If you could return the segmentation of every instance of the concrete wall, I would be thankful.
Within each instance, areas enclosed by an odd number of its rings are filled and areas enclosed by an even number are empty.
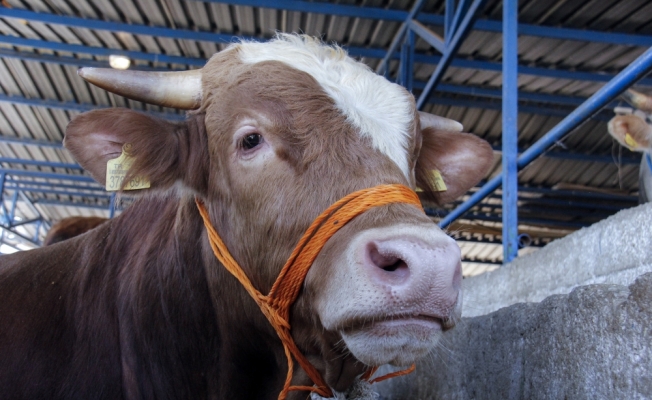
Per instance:
[[[610,283],[624,285],[629,285],[641,274],[652,271],[652,203],[648,203],[635,208],[624,210],[609,218],[551,243],[539,251],[519,258],[497,270],[465,279],[463,283],[464,293],[463,317],[483,315],[507,306],[521,302],[538,302],[553,294],[567,294],[575,287],[596,283]]]
[[[594,285],[577,288],[569,295],[554,295],[539,303],[522,303],[505,308],[488,315],[465,319],[462,325],[447,333],[441,347],[417,365],[417,370],[413,374],[379,383],[374,388],[384,400],[395,399],[425,400],[486,399],[498,400],[517,399],[652,399],[652,274],[645,274],[629,287],[618,285]]]
[[[384,400],[469,399],[652,399],[652,273],[644,273],[652,271],[652,203],[632,209],[625,210],[610,218],[552,243],[536,253],[520,258],[496,271],[464,280],[465,299],[464,318],[456,328],[445,333],[441,346],[417,365],[417,372],[377,384],[374,388]]]

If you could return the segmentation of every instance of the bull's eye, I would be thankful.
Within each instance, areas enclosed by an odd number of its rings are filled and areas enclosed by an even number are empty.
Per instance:
[[[249,134],[242,139],[241,143],[241,147],[246,150],[250,150],[258,146],[263,142],[263,136],[257,133],[251,133],[253,134]]]

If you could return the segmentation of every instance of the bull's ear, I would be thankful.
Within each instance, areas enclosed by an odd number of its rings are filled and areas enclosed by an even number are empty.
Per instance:
[[[119,157],[125,144],[129,144],[129,155],[134,160],[126,178],[141,177],[148,179],[152,188],[164,189],[179,181],[200,192],[205,188],[206,175],[204,171],[208,162],[208,157],[204,132],[198,116],[184,123],[174,123],[127,109],[115,108],[92,111],[81,114],[71,121],[66,130],[64,145],[83,168],[89,172],[103,186],[106,181],[107,161]]]
[[[442,131],[431,128],[422,129],[423,142],[415,170],[417,185],[423,191],[426,198],[440,205],[450,202],[467,192],[472,187],[485,177],[494,160],[492,148],[486,141],[468,133]]]

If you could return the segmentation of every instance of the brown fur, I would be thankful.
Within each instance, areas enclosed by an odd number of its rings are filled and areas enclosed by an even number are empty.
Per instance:
[[[379,184],[396,183],[411,185],[397,166],[353,129],[313,78],[276,61],[242,66],[231,55],[216,55],[204,69],[204,106],[181,124],[168,123],[128,110],[91,111],[70,122],[65,143],[78,161],[102,182],[106,159],[117,157],[123,144],[130,143],[136,162],[130,174],[148,176],[153,186],[123,214],[91,232],[60,245],[0,258],[0,360],[0,393],[9,398],[89,398],[276,399],[286,373],[285,357],[277,336],[242,286],[215,260],[193,200],[196,194],[208,205],[212,223],[256,288],[266,294],[305,229],[320,212],[349,192]],[[339,333],[325,331],[311,307],[312,299],[321,293],[321,281],[334,271],[327,258],[354,232],[404,221],[430,225],[430,220],[412,206],[392,205],[371,210],[339,231],[320,254],[292,312],[293,335],[300,348],[336,390],[345,390],[364,367],[341,347]],[[242,162],[232,133],[243,117],[250,117],[276,155],[261,168]],[[410,145],[413,163],[423,158],[417,123]],[[459,175],[474,175],[476,170],[462,164],[454,171]],[[295,383],[311,384],[300,370],[294,376]],[[458,136],[459,140],[474,143],[480,139]],[[292,393],[292,399],[306,398],[306,393]],[[448,174],[445,162],[437,166]]]
[[[89,217],[75,216],[62,219],[56,223],[51,227],[43,241],[43,246],[46,246],[66,240],[84,233],[94,228],[108,219],[100,217]]]

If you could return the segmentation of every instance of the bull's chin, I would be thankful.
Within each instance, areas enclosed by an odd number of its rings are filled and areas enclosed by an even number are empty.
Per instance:
[[[398,366],[408,366],[431,351],[437,345],[442,333],[441,321],[430,319],[412,318],[379,321],[357,328],[346,329],[340,332],[347,347],[356,359],[367,365],[376,366],[387,364]]]

